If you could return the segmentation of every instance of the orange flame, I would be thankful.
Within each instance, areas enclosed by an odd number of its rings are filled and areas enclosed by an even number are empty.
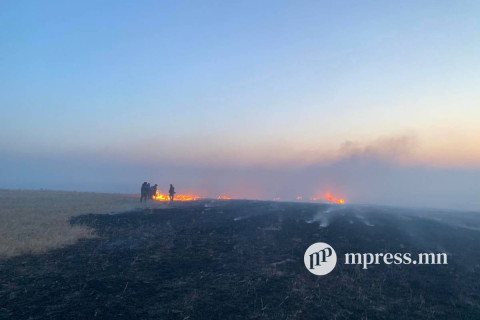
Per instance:
[[[332,196],[330,192],[328,192],[323,196],[325,197],[312,197],[311,200],[313,201],[322,200],[320,199],[325,199],[332,202],[340,204],[344,204],[345,202],[343,198],[337,198]]]
[[[217,199],[222,200],[230,200],[231,198],[227,196],[223,195],[224,196],[218,196]]]
[[[344,199],[340,198],[336,198],[332,196],[330,192],[328,192],[325,194],[325,198],[330,201],[335,203],[342,204],[344,203]]]
[[[189,201],[198,200],[200,197],[197,195],[177,194],[176,194],[174,198],[175,201]],[[170,201],[170,199],[168,194],[164,194],[160,192],[157,190],[155,195],[152,196],[153,200],[160,201]]]

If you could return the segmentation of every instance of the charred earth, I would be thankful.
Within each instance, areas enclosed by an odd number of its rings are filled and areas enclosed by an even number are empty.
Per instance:
[[[92,214],[71,218],[71,224],[84,225],[96,229],[97,238],[84,239],[73,245],[38,255],[26,255],[0,260],[0,319],[191,319],[480,319],[480,219],[477,213],[379,207],[236,200],[200,200],[164,209],[146,210],[110,215]],[[448,265],[372,265],[365,271],[361,265],[344,265],[345,252],[411,252],[444,252],[448,254]],[[329,275],[319,277],[312,274],[304,267],[303,258],[306,248],[316,242],[327,242],[337,251],[338,259],[337,266]]]

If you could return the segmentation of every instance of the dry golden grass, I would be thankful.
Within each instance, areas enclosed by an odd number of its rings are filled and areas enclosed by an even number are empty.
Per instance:
[[[0,190],[0,257],[8,257],[30,253],[41,253],[47,250],[75,243],[80,238],[95,237],[94,231],[86,226],[71,226],[68,219],[73,216],[91,213],[99,213],[122,212],[144,207],[163,207],[163,203],[149,201],[147,204],[139,202],[139,197],[134,195],[109,194],[76,192],[50,191],[7,190]]]

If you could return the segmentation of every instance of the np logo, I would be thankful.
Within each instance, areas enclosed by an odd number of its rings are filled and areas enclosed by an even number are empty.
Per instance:
[[[305,253],[304,258],[304,262],[307,269],[312,273],[316,275],[325,275],[329,273],[333,270],[336,265],[337,260],[337,256],[335,250],[331,246],[326,243],[319,242],[313,244],[309,246]]]

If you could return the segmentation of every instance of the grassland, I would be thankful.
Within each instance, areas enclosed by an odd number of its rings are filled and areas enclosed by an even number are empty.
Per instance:
[[[80,225],[71,225],[69,219],[74,216],[91,213],[104,213],[130,211],[137,208],[153,207],[158,208],[164,204],[150,201],[146,204],[140,204],[138,196],[132,195],[56,191],[0,190],[0,257],[9,257],[23,254],[36,253],[42,253],[50,249],[62,247],[74,243],[81,238],[96,237],[94,230],[88,227]]]

